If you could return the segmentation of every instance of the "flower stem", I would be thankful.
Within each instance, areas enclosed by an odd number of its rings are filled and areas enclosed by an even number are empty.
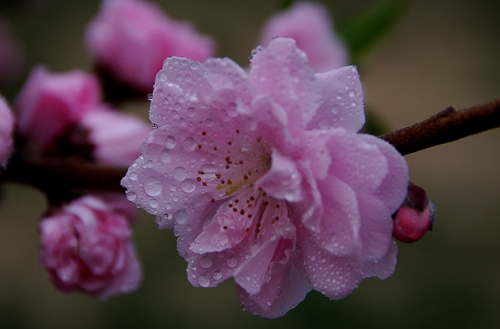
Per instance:
[[[398,151],[404,155],[410,154],[431,147],[449,142],[474,134],[498,127],[500,127],[500,99],[492,102],[472,107],[464,110],[458,111],[451,107],[444,110],[426,120],[408,127],[380,136],[379,137],[385,140],[394,146]]]

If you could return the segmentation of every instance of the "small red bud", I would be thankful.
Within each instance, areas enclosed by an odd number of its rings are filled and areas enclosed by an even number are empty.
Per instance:
[[[435,216],[435,207],[424,189],[409,182],[407,196],[404,202],[393,216],[394,222],[393,237],[402,242],[411,243],[420,240],[425,235],[428,230],[432,230],[432,226]]]

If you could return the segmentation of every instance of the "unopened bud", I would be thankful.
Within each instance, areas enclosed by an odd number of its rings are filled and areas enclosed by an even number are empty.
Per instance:
[[[393,216],[394,222],[393,237],[400,241],[408,243],[417,241],[423,237],[428,230],[432,230],[432,226],[435,216],[435,207],[424,189],[409,182],[408,189],[408,193],[404,202]]]

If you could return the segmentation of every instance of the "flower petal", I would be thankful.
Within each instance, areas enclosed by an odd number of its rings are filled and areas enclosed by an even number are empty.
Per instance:
[[[307,126],[307,129],[325,129],[331,127],[342,127],[348,131],[353,132],[359,131],[365,123],[363,92],[358,72],[355,66],[348,66],[316,75],[321,83],[321,87],[322,101],[316,113]]]
[[[256,52],[252,59],[250,73],[250,80],[257,89],[264,94],[268,94],[272,95],[276,103],[280,104],[288,113],[289,124],[291,131],[305,128],[307,124],[316,112],[320,99],[320,84],[314,73],[307,63],[307,57],[304,52],[297,48],[293,39],[281,38],[276,38],[271,41],[267,48]]]

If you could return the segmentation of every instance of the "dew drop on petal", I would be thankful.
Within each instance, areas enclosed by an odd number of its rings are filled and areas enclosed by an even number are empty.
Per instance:
[[[160,194],[161,194],[163,187],[161,182],[156,178],[151,178],[147,180],[144,186],[144,189],[147,195],[148,194],[150,196],[157,196]]]
[[[130,174],[129,177],[131,181],[135,181],[139,178],[138,177],[137,173],[134,172]]]
[[[129,201],[133,202],[135,201],[137,196],[135,192],[127,192],[126,197]]]
[[[355,96],[355,92],[351,90],[349,93],[350,98],[351,97],[354,97]]]
[[[212,265],[212,258],[211,260],[210,256],[203,256],[199,261],[199,263],[201,267],[206,269],[211,267]]]
[[[191,137],[188,137],[184,139],[183,145],[186,151],[192,151],[196,148],[196,144],[195,140]]]
[[[210,280],[207,276],[203,275],[198,278],[198,283],[201,287],[205,287],[205,288],[210,286]]]
[[[204,122],[207,127],[211,127],[213,124],[213,119],[209,118],[207,118]]]
[[[169,149],[173,149],[176,145],[177,143],[175,137],[171,136],[168,136],[165,141],[165,146]]]
[[[182,209],[180,210],[178,210],[174,215],[174,217],[177,223],[181,224],[186,222],[187,220],[187,214],[186,210]]]
[[[189,193],[193,192],[196,188],[196,184],[195,184],[194,180],[188,179],[189,180],[184,180],[181,185],[181,188],[184,192]]]
[[[171,161],[172,159],[172,155],[171,155],[169,150],[165,149],[160,152],[160,158],[162,162],[167,163]]]
[[[187,115],[190,117],[194,117],[196,113],[196,109],[195,108],[191,106],[192,107],[188,107],[187,110]]]
[[[173,178],[178,181],[183,181],[185,180],[187,176],[187,172],[185,168],[181,166],[177,167],[176,167],[173,172]]]
[[[237,266],[238,262],[237,258],[233,257],[230,257],[227,261],[227,263],[228,267],[233,268]]]
[[[157,200],[153,199],[152,199],[149,204],[152,208],[157,208],[159,204],[159,202]]]
[[[216,280],[220,280],[222,278],[223,274],[220,270],[216,270],[213,275],[213,279]]]

